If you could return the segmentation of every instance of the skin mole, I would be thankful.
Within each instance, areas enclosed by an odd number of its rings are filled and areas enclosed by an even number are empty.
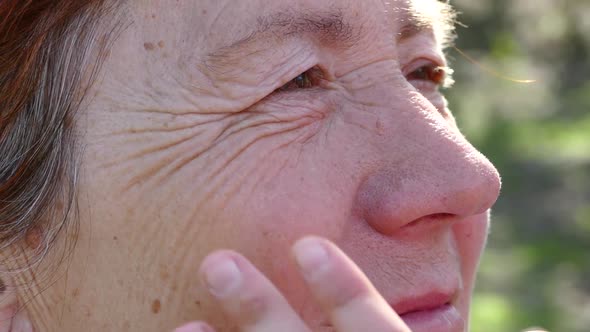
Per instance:
[[[159,299],[155,299],[152,304],[151,309],[154,314],[158,314],[161,310],[161,301]]]

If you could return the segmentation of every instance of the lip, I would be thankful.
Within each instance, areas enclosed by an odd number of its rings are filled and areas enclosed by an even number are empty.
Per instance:
[[[452,295],[438,292],[433,292],[422,296],[413,298],[405,299],[392,305],[393,309],[396,311],[412,332],[463,332],[465,329],[465,321],[457,309],[452,303]]]

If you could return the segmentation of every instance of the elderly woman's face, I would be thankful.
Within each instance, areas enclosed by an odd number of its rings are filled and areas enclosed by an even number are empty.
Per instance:
[[[401,315],[410,310],[412,301],[452,303],[466,319],[476,269],[488,227],[488,211],[498,196],[500,178],[491,163],[471,146],[459,132],[439,90],[445,60],[440,46],[444,36],[442,6],[434,0],[410,1],[303,0],[193,1],[134,1],[126,15],[132,22],[121,29],[89,99],[90,105],[79,117],[79,128],[84,146],[79,194],[81,230],[65,284],[58,283],[44,294],[65,306],[62,315],[42,315],[41,326],[63,326],[74,332],[96,326],[105,331],[166,331],[187,320],[204,319],[227,331],[232,328],[197,282],[197,268],[205,255],[216,248],[231,248],[244,254],[277,285],[314,330],[330,329],[312,300],[288,255],[289,245],[305,234],[315,234],[334,240],[362,269],[380,292]]]

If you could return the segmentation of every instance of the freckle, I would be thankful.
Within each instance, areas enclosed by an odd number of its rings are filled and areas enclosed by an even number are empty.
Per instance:
[[[164,41],[160,40],[158,43],[158,47],[160,48],[164,48],[165,46],[165,45]]]
[[[79,296],[80,294],[80,290],[77,288],[73,290],[72,295],[75,298]]]
[[[144,46],[145,50],[150,51],[154,50],[155,49],[155,45],[153,43],[147,42],[143,44],[145,45]]]
[[[154,14],[152,14],[152,18],[155,19],[156,17],[156,15]]]
[[[118,240],[118,237],[117,236],[113,236],[113,240],[116,241]]]
[[[205,9],[203,9],[202,12],[203,15],[205,15],[209,12]]]
[[[159,299],[157,299],[153,301],[152,306],[152,311],[154,314],[158,314],[160,312],[161,308],[161,303]]]
[[[195,305],[199,307],[201,307],[201,302],[197,300],[197,301],[194,302]]]
[[[41,231],[39,227],[34,227],[27,232],[25,236],[25,242],[28,247],[32,249],[38,249],[41,244],[42,240],[42,235]]]

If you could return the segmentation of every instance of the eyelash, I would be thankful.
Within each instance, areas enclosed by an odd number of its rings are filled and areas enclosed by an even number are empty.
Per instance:
[[[421,60],[418,67],[417,67],[405,75],[407,81],[411,83],[417,90],[434,89],[450,87],[454,82],[451,77],[453,70],[447,67],[440,66],[431,61]],[[294,78],[275,91],[277,93],[285,93],[298,90],[312,89],[319,86],[324,77],[321,69],[317,67],[313,67]]]

